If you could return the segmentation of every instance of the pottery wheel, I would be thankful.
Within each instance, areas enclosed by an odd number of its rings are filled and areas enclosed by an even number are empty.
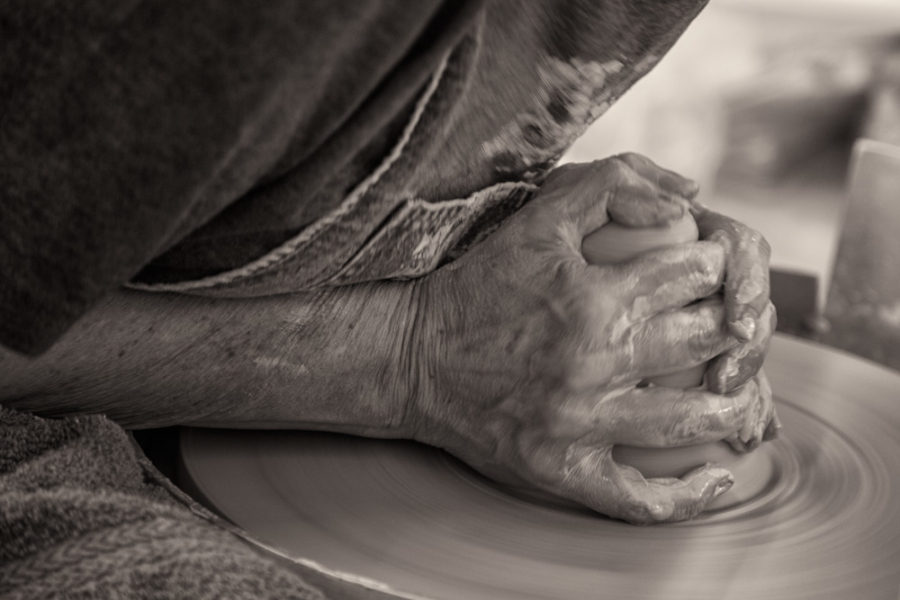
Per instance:
[[[364,439],[321,433],[187,429],[181,441],[186,483],[218,511],[256,537],[290,555],[311,559],[326,567],[382,581],[395,589],[432,598],[500,599],[669,598],[727,598],[896,599],[900,594],[900,374],[839,352],[776,335],[766,366],[784,426],[780,439],[763,445],[754,459],[765,466],[767,481],[756,494],[728,507],[708,512],[691,522],[638,528],[576,507],[531,499],[499,487],[439,450],[409,442]]]

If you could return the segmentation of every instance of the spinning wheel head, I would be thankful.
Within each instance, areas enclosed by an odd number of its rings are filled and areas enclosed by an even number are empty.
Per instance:
[[[185,482],[217,510],[261,540],[293,556],[310,559],[329,568],[385,582],[392,588],[434,599],[501,600],[519,598],[574,600],[603,595],[624,598],[722,599],[797,598],[844,600],[851,598],[896,598],[900,582],[900,463],[894,458],[900,454],[900,375],[831,350],[776,336],[766,365],[784,425],[781,437],[755,451],[765,469],[753,472],[764,481],[758,492],[685,523],[641,528],[604,518],[584,508],[526,497],[492,483],[440,451],[410,442],[365,439],[314,433],[205,430],[186,430],[182,442]],[[733,464],[738,486],[743,479],[740,462]]]

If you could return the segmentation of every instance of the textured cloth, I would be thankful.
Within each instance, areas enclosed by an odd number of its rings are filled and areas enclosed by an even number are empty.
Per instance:
[[[0,409],[0,598],[92,597],[167,597],[202,598],[223,597],[252,598],[277,597],[307,599],[321,598],[320,592],[235,540],[225,529],[213,527],[191,512],[135,450],[126,432],[100,416],[51,421]]]
[[[476,244],[527,201],[547,171],[588,125],[658,61],[701,8],[706,0],[307,0],[213,0],[142,2],[138,0],[7,0],[0,4],[0,343],[21,352],[39,353],[107,292],[127,282],[138,289],[222,296],[258,296],[373,280],[422,276]],[[120,428],[101,416],[46,420],[0,408],[0,596],[13,598],[82,597],[376,598],[382,595],[264,553],[190,501],[151,467]]]
[[[0,11],[0,343],[25,353],[40,353],[105,293],[135,276],[142,288],[226,296],[258,296],[375,279],[420,276],[463,251],[526,201],[531,188],[591,122],[658,61],[704,4],[704,0],[508,0],[428,1],[376,0],[151,2],[100,0],[82,2],[9,0]]]
[[[367,168],[384,153],[385,145],[463,26],[453,19],[453,12],[480,2],[443,2],[439,0],[273,0],[121,1],[9,0],[0,5],[0,340],[19,351],[35,352],[44,348],[102,295],[132,277],[153,258],[219,214],[219,224],[211,231],[239,236],[193,258],[185,267],[238,263],[272,247],[269,230],[303,226],[322,215],[342,189],[321,190],[331,177],[344,186],[354,185],[354,171]],[[297,169],[306,171],[282,185],[277,181]],[[241,239],[239,234],[249,228],[259,235]]]
[[[6,600],[57,598],[242,598],[258,600],[263,598],[377,600],[388,597],[382,592],[334,578],[309,567],[267,553],[233,532],[231,527],[199,506],[176,488],[145,459],[128,433],[102,416],[49,420],[0,408],[0,597]]]

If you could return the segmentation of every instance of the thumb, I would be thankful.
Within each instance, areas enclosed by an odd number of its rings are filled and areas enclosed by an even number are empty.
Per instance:
[[[628,185],[618,188],[608,201],[607,211],[612,221],[625,226],[635,228],[646,228],[661,227],[680,220],[688,210],[688,201],[684,198],[670,194],[661,190],[646,179],[639,177]]]
[[[544,208],[569,230],[581,238],[601,227],[611,220],[629,227],[654,227],[664,225],[680,219],[688,208],[686,199],[660,187],[657,183],[642,175],[625,161],[616,157],[590,163],[568,164],[553,171],[549,176],[533,201]]]

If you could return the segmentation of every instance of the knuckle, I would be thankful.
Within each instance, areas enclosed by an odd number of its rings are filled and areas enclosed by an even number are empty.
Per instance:
[[[632,168],[639,165],[647,165],[656,166],[648,158],[641,154],[631,151],[618,154],[614,157]]]
[[[632,176],[634,172],[629,163],[628,155],[616,155],[610,159],[602,162],[602,175],[610,178],[618,182],[628,181]]]
[[[707,241],[713,242],[718,244],[722,247],[726,254],[730,254],[732,247],[732,240],[726,231],[719,229],[717,229],[704,238]]]
[[[698,274],[705,279],[719,281],[723,274],[725,263],[725,253],[723,247],[717,244],[697,243],[684,245],[685,256],[684,262],[690,272]]]
[[[771,247],[768,241],[762,233],[755,229],[745,224],[735,221],[735,228],[739,241],[739,247],[743,249],[748,250],[764,259],[767,263],[771,255]]]

